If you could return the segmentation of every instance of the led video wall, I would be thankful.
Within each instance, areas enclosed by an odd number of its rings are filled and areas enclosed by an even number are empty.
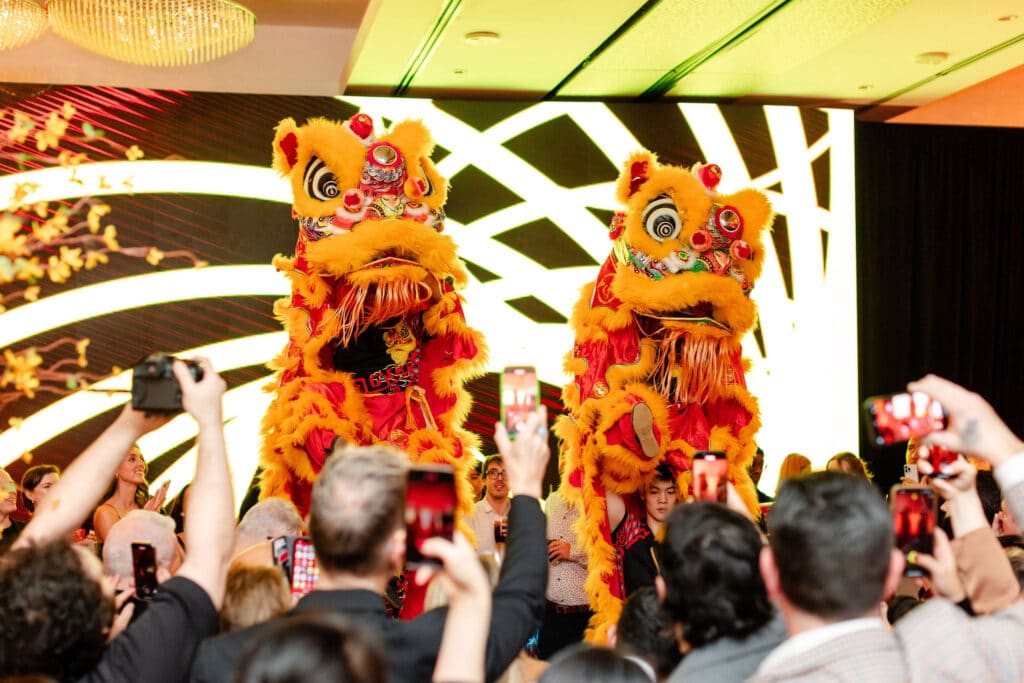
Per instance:
[[[803,452],[820,464],[836,452],[857,447],[856,303],[853,198],[853,117],[849,111],[683,104],[461,102],[406,99],[281,97],[98,88],[10,86],[0,105],[35,116],[73,105],[69,128],[90,160],[73,167],[51,167],[7,154],[0,161],[1,203],[72,205],[83,195],[103,200],[112,209],[102,220],[115,225],[122,253],[59,284],[43,281],[35,301],[13,300],[0,316],[0,349],[42,348],[58,340],[89,338],[89,370],[101,376],[116,371],[84,391],[48,392],[4,404],[0,411],[0,459],[17,478],[29,461],[66,464],[108,424],[112,412],[127,400],[131,365],[151,351],[208,355],[230,382],[224,408],[237,495],[245,491],[257,463],[259,421],[269,401],[267,362],[287,341],[270,308],[289,286],[269,263],[275,253],[292,253],[296,236],[288,185],[269,168],[273,126],[283,117],[344,119],[360,109],[384,124],[411,117],[423,120],[435,136],[437,168],[451,182],[446,227],[473,277],[465,292],[467,320],[488,339],[491,372],[513,364],[535,364],[552,407],[566,378],[561,361],[573,342],[567,320],[580,287],[593,279],[611,247],[606,226],[617,206],[612,185],[629,153],[647,147],[671,163],[715,162],[724,169],[723,192],[751,185],[766,191],[777,213],[763,274],[753,293],[761,315],[743,347],[753,366],[747,383],[760,400],[763,425],[758,441],[769,455],[762,489],[772,490],[776,466],[788,452]],[[172,478],[172,493],[189,480],[194,464],[194,422],[183,415],[139,442],[156,479]],[[497,412],[494,375],[473,384],[476,401],[468,426],[487,439]],[[144,156],[129,161],[123,151],[134,147]],[[0,136],[14,119],[0,119]]]

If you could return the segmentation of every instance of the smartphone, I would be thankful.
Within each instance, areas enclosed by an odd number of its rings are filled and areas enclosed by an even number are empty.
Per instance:
[[[940,403],[922,392],[914,392],[872,397],[867,399],[864,404],[868,427],[875,444],[879,446],[908,441],[911,437],[920,437],[932,432],[945,429],[947,425],[946,415]]]
[[[904,478],[914,482],[920,482],[919,470],[915,464],[903,464],[903,474]]]
[[[501,377],[501,417],[510,439],[514,439],[521,430],[523,425],[530,414],[538,409],[540,392],[536,370],[533,366],[510,366],[504,368]]]
[[[157,592],[158,587],[156,573],[156,554],[154,546],[150,543],[138,542],[132,542],[131,547],[133,566],[133,574],[135,586],[135,598],[144,601],[151,601]]]
[[[281,536],[273,539],[271,548],[274,564],[281,568],[290,585],[292,579],[291,550],[291,545],[287,536]]]
[[[457,503],[454,469],[447,465],[417,465],[409,469],[405,512],[406,532],[406,564],[410,567],[439,564],[438,560],[424,556],[421,552],[422,544],[427,538],[440,537],[451,540],[453,536]]]
[[[934,472],[931,476],[938,478],[949,478],[949,475],[945,471],[945,466],[955,461],[959,458],[959,454],[934,445],[922,444],[919,448],[919,457],[926,457]]]
[[[724,452],[716,451],[699,451],[693,457],[693,491],[695,500],[707,500],[725,503],[727,499],[727,475],[728,461]]]
[[[932,554],[934,549],[933,543],[936,518],[936,501],[934,492],[930,488],[922,486],[898,485],[892,488],[890,494],[890,503],[893,519],[896,546],[905,554],[913,551]],[[908,561],[904,571],[904,576],[922,576],[928,574],[923,568]]]
[[[291,585],[293,602],[315,589],[319,574],[316,554],[310,538],[304,537],[293,537],[292,542],[290,562],[291,566]]]

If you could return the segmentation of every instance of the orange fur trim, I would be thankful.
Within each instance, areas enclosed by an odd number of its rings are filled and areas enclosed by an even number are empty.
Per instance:
[[[433,229],[412,219],[393,219],[395,220],[365,221],[355,226],[351,232],[325,238],[307,245],[306,258],[311,267],[321,274],[338,276],[347,275],[361,268],[380,256],[386,251],[393,251],[395,255],[415,261],[427,271],[439,276],[452,275],[458,281],[465,282],[468,277],[456,255],[455,242],[447,235],[438,233]]]

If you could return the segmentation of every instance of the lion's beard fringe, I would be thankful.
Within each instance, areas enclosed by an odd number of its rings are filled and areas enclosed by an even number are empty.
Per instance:
[[[431,289],[426,283],[400,279],[402,280],[380,282],[367,286],[352,285],[338,303],[336,314],[340,320],[340,329],[336,339],[339,346],[343,348],[371,327],[397,317],[402,317],[412,312],[421,312],[426,309],[433,294]]]
[[[652,378],[655,389],[668,400],[678,404],[707,403],[726,382],[728,370],[732,366],[729,354],[721,339],[691,336],[685,330],[667,330],[657,342],[657,354]]]

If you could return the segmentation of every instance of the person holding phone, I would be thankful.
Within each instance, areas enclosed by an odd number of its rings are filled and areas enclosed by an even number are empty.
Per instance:
[[[408,461],[404,455],[387,446],[340,447],[327,459],[312,489],[309,530],[319,563],[318,586],[296,604],[290,615],[319,610],[344,614],[376,630],[384,647],[391,681],[430,681],[447,627],[449,609],[429,609],[413,619],[397,621],[386,615],[384,600],[389,580],[405,566],[407,529],[405,520]],[[523,429],[513,442],[499,422],[494,438],[503,459],[503,476],[492,479],[504,481],[518,493],[508,504],[508,542],[501,575],[493,590],[491,614],[486,629],[477,627],[477,636],[486,633],[485,680],[493,680],[504,672],[539,626],[543,612],[548,562],[545,539],[545,518],[539,503],[549,453],[543,408],[529,416]],[[231,681],[245,649],[278,621],[272,621],[205,640],[190,672],[192,683]]]

